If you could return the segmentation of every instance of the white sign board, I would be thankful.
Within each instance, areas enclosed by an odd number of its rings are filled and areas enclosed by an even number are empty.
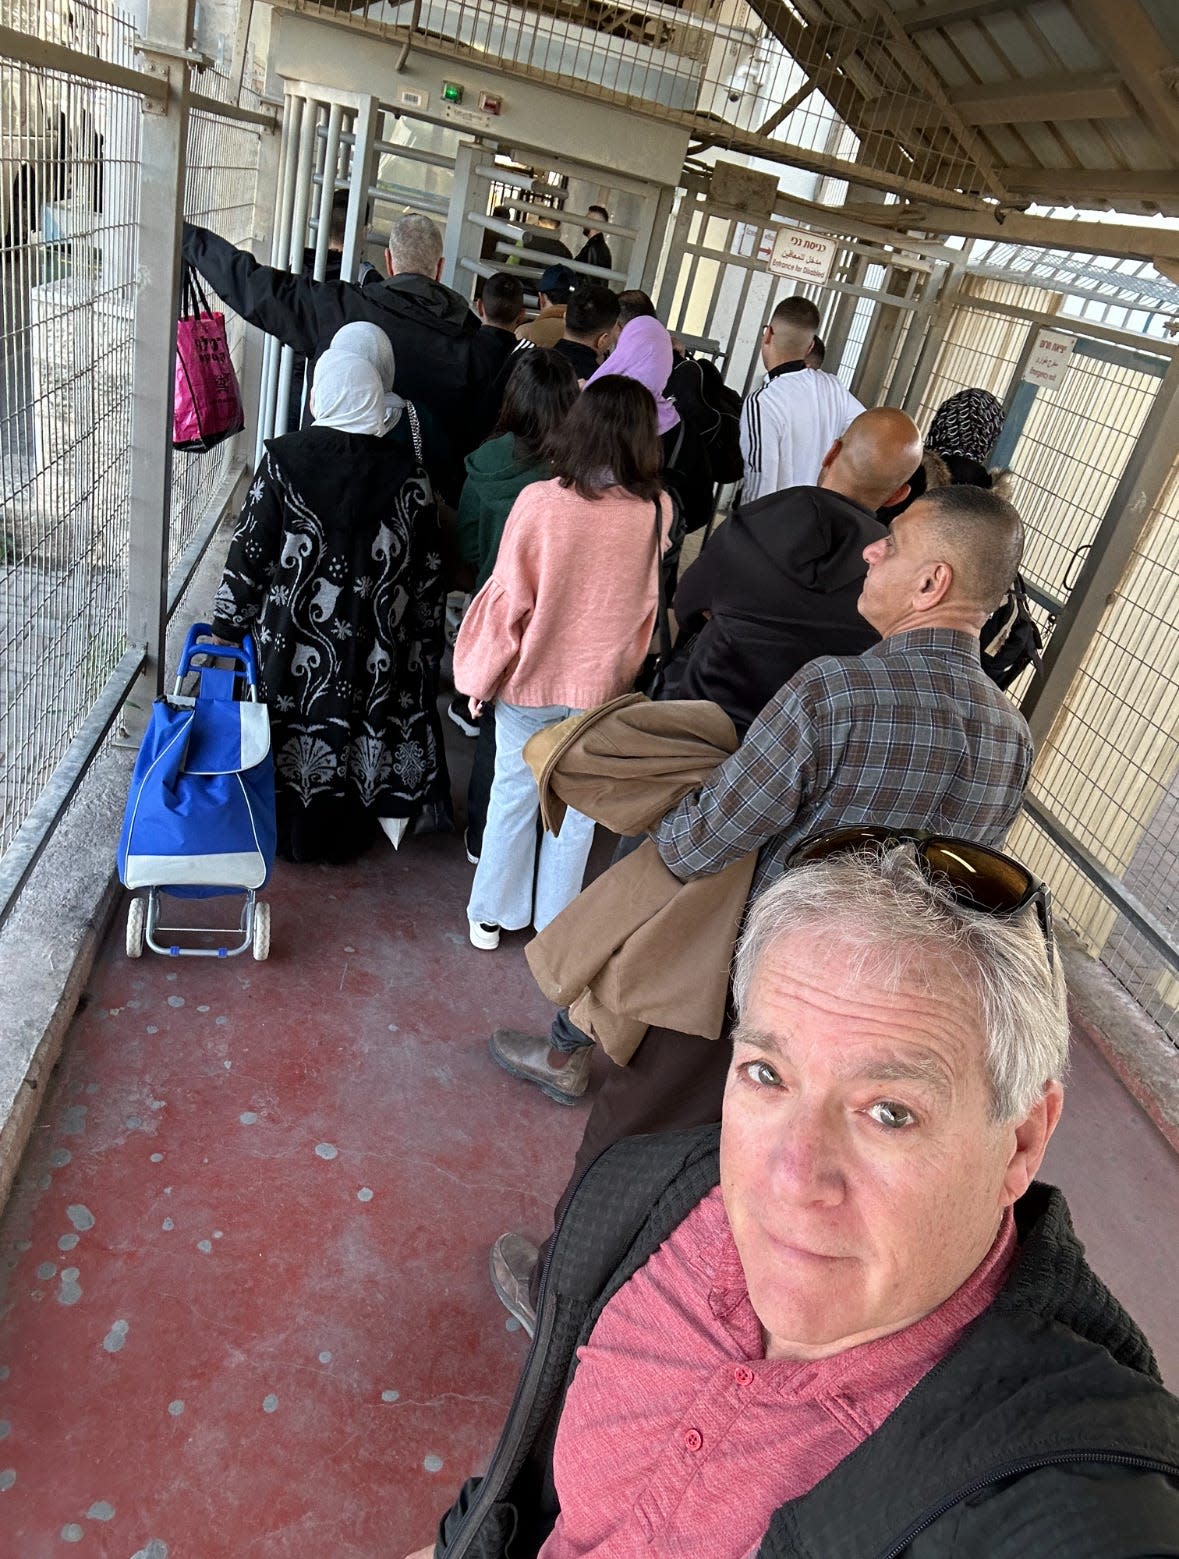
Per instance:
[[[1077,337],[1065,333],[1044,329],[1039,332],[1021,379],[1045,389],[1056,389],[1062,384]]]
[[[829,278],[838,245],[835,240],[803,229],[791,228],[778,231],[768,268],[772,274],[791,278],[808,283],[823,283]]]

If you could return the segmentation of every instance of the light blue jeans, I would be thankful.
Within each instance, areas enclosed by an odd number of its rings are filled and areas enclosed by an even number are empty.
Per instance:
[[[558,836],[545,831],[537,849],[538,791],[535,779],[523,756],[523,747],[530,736],[582,711],[562,706],[528,708],[501,702],[496,703],[496,744],[495,767],[481,852],[467,909],[468,919],[516,931],[532,925],[539,932],[579,894],[594,833],[594,821],[568,808]]]

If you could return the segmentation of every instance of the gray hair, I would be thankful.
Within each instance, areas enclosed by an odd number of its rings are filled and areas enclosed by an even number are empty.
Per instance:
[[[1062,1079],[1067,1063],[1069,1032],[1065,985],[1059,955],[1049,969],[1044,938],[1033,906],[1017,916],[1000,917],[972,911],[958,903],[943,885],[927,880],[909,844],[887,848],[869,847],[791,869],[754,903],[738,946],[734,969],[734,997],[738,1016],[746,1009],[754,979],[765,953],[782,938],[797,933],[825,932],[848,951],[852,977],[894,992],[903,979],[923,981],[932,991],[945,977],[946,965],[952,966],[975,993],[984,1033],[984,1059],[990,1087],[992,1119],[1001,1123],[1023,1120],[1040,1096],[1047,1081]]]
[[[402,216],[393,223],[390,233],[389,246],[395,272],[418,274],[433,279],[439,262],[443,254],[443,237],[436,224],[429,217],[411,212]]]

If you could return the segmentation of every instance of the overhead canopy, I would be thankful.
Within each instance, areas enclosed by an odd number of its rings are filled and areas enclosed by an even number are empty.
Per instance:
[[[927,185],[1021,210],[1030,204],[1112,209],[1137,214],[1179,215],[1179,5],[1169,0],[959,0],[750,0],[752,7],[860,139],[857,162],[895,176],[899,186]]]

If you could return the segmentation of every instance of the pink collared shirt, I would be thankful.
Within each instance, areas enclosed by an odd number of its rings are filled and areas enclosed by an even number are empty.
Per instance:
[[[778,1506],[807,1492],[873,1433],[998,1295],[1017,1250],[1013,1216],[1008,1210],[988,1256],[965,1283],[928,1317],[896,1333],[813,1363],[765,1359],[761,1327],[749,1301],[743,1272],[718,1187],[708,1194],[605,1308],[585,1347],[562,1414],[554,1451],[554,1476],[561,1512],[540,1559],[620,1559],[645,1554],[688,1559],[736,1559],[755,1553]]]

